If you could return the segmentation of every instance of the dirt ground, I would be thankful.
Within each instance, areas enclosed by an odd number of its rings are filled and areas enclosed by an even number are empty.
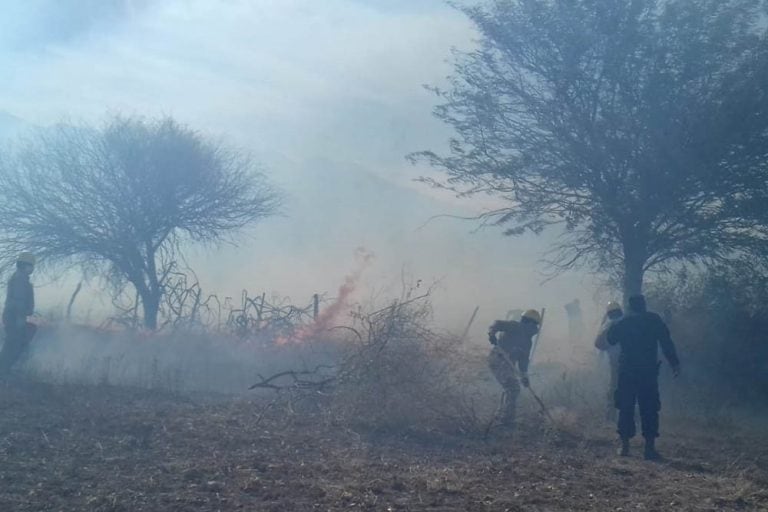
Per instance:
[[[265,409],[269,396],[241,398],[175,396],[146,391],[107,387],[54,386],[17,379],[0,384],[0,511],[292,511],[315,510],[437,511],[682,510],[768,510],[768,445],[766,439],[731,430],[727,435],[692,427],[685,438],[678,429],[661,438],[658,446],[667,458],[655,464],[641,460],[639,443],[631,459],[616,458],[610,426],[580,434],[547,432],[535,418],[528,418],[515,433],[493,432],[488,439],[422,433],[405,435],[374,433],[336,427],[330,418],[309,414],[290,414],[278,407]]]

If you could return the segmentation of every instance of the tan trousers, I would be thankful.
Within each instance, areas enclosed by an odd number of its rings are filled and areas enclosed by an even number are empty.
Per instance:
[[[509,360],[501,348],[497,346],[492,349],[488,359],[488,364],[491,371],[496,379],[504,390],[501,412],[501,419],[503,423],[508,424],[514,423],[516,415],[516,405],[521,389],[518,372],[515,366]]]

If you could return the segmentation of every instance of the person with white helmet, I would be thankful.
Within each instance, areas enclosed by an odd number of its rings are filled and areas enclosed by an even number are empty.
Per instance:
[[[615,421],[616,417],[616,409],[614,396],[618,383],[619,363],[620,347],[609,345],[607,338],[607,333],[611,326],[624,317],[621,305],[614,301],[612,301],[607,304],[605,316],[603,318],[600,330],[595,340],[594,344],[597,349],[608,355],[610,369],[610,379],[607,394],[607,398],[606,417],[608,421]]]
[[[34,311],[34,291],[30,279],[36,263],[34,255],[25,251],[17,257],[16,270],[12,275],[8,283],[6,299],[2,316],[5,333],[5,338],[0,355],[0,374],[6,374],[18,360],[35,334],[35,325],[27,321],[28,316],[32,315]]]
[[[538,333],[541,320],[540,312],[531,309],[522,314],[520,321],[506,321],[498,320],[493,323],[489,330],[489,340],[493,346],[489,356],[488,363],[494,376],[504,390],[503,406],[501,419],[503,424],[507,426],[513,426],[515,421],[517,399],[520,393],[520,384],[529,387],[528,368],[533,336]]]

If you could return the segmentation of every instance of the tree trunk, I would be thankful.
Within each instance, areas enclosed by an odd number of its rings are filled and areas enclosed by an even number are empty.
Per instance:
[[[150,289],[143,281],[138,280],[132,281],[141,301],[143,313],[143,319],[144,327],[153,330],[157,329],[160,300],[160,294]]]
[[[643,293],[642,292],[644,272],[645,272],[643,259],[632,255],[625,255],[624,264],[623,287],[624,303],[627,307],[629,297]]]
[[[154,330],[157,328],[159,307],[159,299],[152,296],[147,298],[142,298],[142,303],[144,314],[144,326],[149,329]]]

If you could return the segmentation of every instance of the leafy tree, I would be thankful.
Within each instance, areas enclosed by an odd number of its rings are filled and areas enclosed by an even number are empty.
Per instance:
[[[764,22],[765,2],[756,0],[494,0],[464,9],[481,36],[476,49],[455,55],[455,71],[446,90],[434,89],[442,101],[434,114],[456,130],[447,155],[426,151],[410,156],[424,159],[443,172],[443,178],[421,180],[463,195],[489,194],[502,201],[500,208],[482,214],[483,221],[505,226],[505,234],[540,233],[549,226],[559,226],[564,234],[552,248],[549,259],[557,271],[581,265],[610,273],[621,285],[626,296],[641,291],[645,273],[682,262],[713,262],[746,251],[765,251],[768,232],[763,222],[768,148],[768,41]]]
[[[127,282],[134,287],[141,303],[144,323],[147,328],[157,328],[158,310],[167,284],[186,243],[207,244],[233,240],[234,234],[275,212],[279,205],[280,195],[255,168],[250,158],[211,140],[168,117],[155,120],[117,116],[110,119],[101,127],[62,125],[40,131],[22,143],[0,168],[0,258],[8,264],[20,250],[32,250],[46,265],[77,266],[105,272],[118,288]]]

